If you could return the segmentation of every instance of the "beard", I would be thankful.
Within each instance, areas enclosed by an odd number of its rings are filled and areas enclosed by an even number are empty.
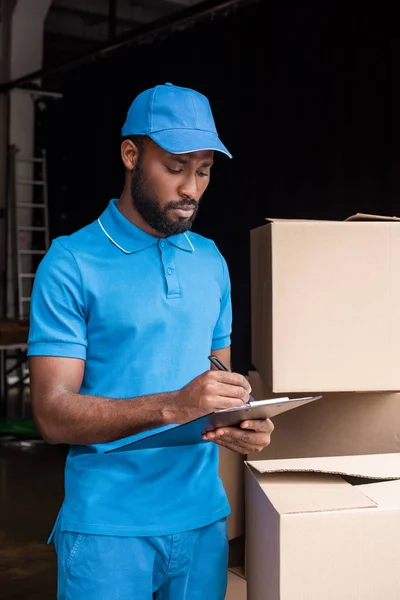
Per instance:
[[[183,199],[179,201],[170,201],[162,209],[155,196],[151,194],[149,187],[144,179],[142,171],[140,158],[133,172],[133,176],[131,188],[131,194],[133,206],[150,227],[159,233],[168,236],[177,235],[191,229],[193,223],[198,213],[199,201],[192,199]],[[169,211],[176,208],[194,208],[193,213],[189,219],[183,217],[176,219],[171,219],[168,215]]]

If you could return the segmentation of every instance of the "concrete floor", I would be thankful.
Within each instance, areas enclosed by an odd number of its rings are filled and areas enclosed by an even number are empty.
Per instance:
[[[28,442],[22,443],[0,443],[0,600],[54,600],[56,596],[56,559],[53,547],[46,544],[47,538],[51,530],[63,497],[63,470],[67,448],[57,446],[50,446],[42,442],[32,444]]]

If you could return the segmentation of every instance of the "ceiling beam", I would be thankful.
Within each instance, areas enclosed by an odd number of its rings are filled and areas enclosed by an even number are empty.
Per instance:
[[[155,6],[150,5],[153,0],[136,0],[132,2],[128,0],[119,2],[117,12],[119,17],[147,23],[168,15],[175,10],[182,8],[182,5],[171,4],[167,1],[159,0],[159,5]],[[71,0],[53,0],[52,7],[56,9],[61,8],[66,8],[79,11],[82,10],[96,14],[100,14],[108,16],[109,12],[109,7],[107,1],[100,2],[99,0]]]
[[[263,1],[264,0],[205,0],[195,7],[179,11],[173,16],[159,20],[155,23],[144,25],[129,33],[120,35],[111,42],[101,45],[96,49],[84,55],[53,67],[44,68],[7,82],[0,84],[0,93],[6,93],[10,90],[44,77],[49,77],[78,67],[86,63],[108,55],[122,48],[162,36],[164,36],[185,26],[190,27],[196,22],[209,18],[213,18],[219,15],[223,16],[238,7]]]
[[[80,18],[87,26],[101,24],[109,21],[109,15],[97,12],[63,6],[52,5],[47,16],[54,16],[59,15],[60,17],[69,16]],[[135,20],[117,16],[116,19],[117,24],[128,25],[135,27],[139,26],[142,22]]]
[[[140,7],[144,4],[150,8],[153,8],[158,10],[162,10],[169,13],[189,7],[199,3],[202,0],[131,0],[130,5],[133,7]]]

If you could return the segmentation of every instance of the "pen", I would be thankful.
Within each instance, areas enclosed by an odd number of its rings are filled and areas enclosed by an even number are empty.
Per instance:
[[[230,370],[221,360],[214,355],[210,355],[208,358],[213,365],[219,370],[223,371],[227,371],[229,372]],[[249,396],[249,401],[245,404],[249,404],[252,402],[254,402],[254,398],[250,395]]]
[[[211,355],[208,357],[210,361],[218,370],[225,371],[230,371],[230,369],[215,356],[213,355]]]

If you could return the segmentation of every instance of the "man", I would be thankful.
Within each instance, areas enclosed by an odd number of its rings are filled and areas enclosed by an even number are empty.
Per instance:
[[[36,421],[47,442],[71,444],[65,470],[65,498],[52,535],[58,555],[58,599],[69,600],[224,600],[227,574],[227,544],[226,521],[230,509],[218,473],[218,444],[244,454],[267,446],[273,427],[270,421],[244,422],[242,428],[218,430],[205,436],[208,442],[191,446],[104,454],[113,441],[195,419],[213,410],[241,405],[249,399],[250,386],[240,374],[209,369],[209,351],[230,365],[231,308],[229,275],[225,261],[212,241],[189,231],[210,178],[214,150],[231,156],[218,137],[208,100],[197,92],[168,83],[143,92],[132,103],[122,130],[121,156],[126,172],[124,189],[118,201],[112,200],[98,220],[72,235],[56,239],[38,269],[32,297],[29,349],[33,409]]]

